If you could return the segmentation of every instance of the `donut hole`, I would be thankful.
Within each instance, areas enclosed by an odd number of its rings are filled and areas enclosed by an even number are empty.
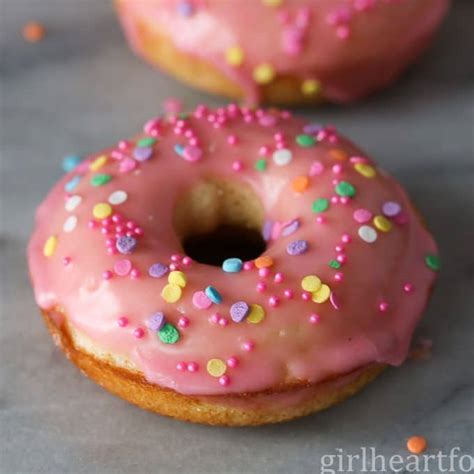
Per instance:
[[[201,263],[216,266],[221,266],[223,261],[228,258],[237,257],[244,261],[255,259],[266,250],[266,243],[262,236],[262,229],[264,217],[263,206],[251,187],[244,183],[221,179],[208,178],[196,184],[179,197],[174,214],[174,227],[185,254]]]

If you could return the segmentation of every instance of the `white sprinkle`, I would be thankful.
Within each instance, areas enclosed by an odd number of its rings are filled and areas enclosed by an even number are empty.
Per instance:
[[[274,152],[272,156],[273,157],[273,161],[279,166],[285,166],[289,164],[292,160],[292,153],[290,150],[286,149],[279,149]]]
[[[68,212],[72,212],[82,201],[82,197],[78,195],[74,195],[70,197],[69,197],[65,203],[65,208]]]
[[[126,192],[121,190],[112,193],[108,198],[108,202],[113,205],[116,205],[124,203],[127,200],[128,196]]]
[[[70,215],[66,220],[63,225],[63,230],[66,232],[71,232],[76,228],[78,219],[77,218],[75,215]]]
[[[367,225],[364,225],[359,228],[358,233],[359,237],[364,241],[368,243],[372,243],[376,241],[377,239],[377,231],[373,228],[372,227]]]

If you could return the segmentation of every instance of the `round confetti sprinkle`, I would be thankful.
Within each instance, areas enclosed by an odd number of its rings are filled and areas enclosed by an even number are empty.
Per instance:
[[[305,134],[301,134],[296,137],[296,142],[299,146],[304,147],[311,147],[315,145],[315,140],[311,135]]]
[[[253,72],[253,77],[256,83],[263,85],[272,82],[276,74],[274,69],[271,65],[267,63],[263,63],[256,67]]]
[[[372,214],[369,210],[365,209],[358,209],[354,211],[353,216],[354,220],[359,223],[364,223],[369,222],[372,218]]]
[[[368,243],[372,243],[376,241],[377,239],[377,231],[373,228],[372,227],[367,225],[362,225],[358,230],[358,234],[360,238],[364,241]]]
[[[208,286],[207,288],[206,286],[205,293],[206,295],[213,303],[218,304],[222,302],[222,297],[218,290],[212,286]]]
[[[76,168],[80,163],[82,159],[79,155],[68,155],[63,158],[62,164],[62,168],[65,172],[69,172]]]
[[[425,451],[427,446],[427,442],[425,438],[421,436],[411,436],[407,441],[407,447],[408,451],[414,454],[420,454]]]
[[[225,272],[232,273],[236,273],[241,271],[243,264],[242,260],[238,258],[229,258],[223,261],[222,268]]]
[[[385,217],[381,215],[378,215],[374,217],[373,221],[375,228],[383,232],[389,232],[392,228],[392,223]]]
[[[307,275],[302,279],[301,283],[301,287],[306,291],[311,292],[315,292],[319,290],[322,284],[322,283],[319,277],[315,275]]]
[[[267,164],[266,160],[262,158],[262,159],[257,160],[255,164],[255,169],[262,172],[266,170]]]
[[[300,220],[298,219],[294,219],[288,223],[284,226],[281,232],[282,236],[288,236],[292,234],[298,230],[300,226]]]
[[[93,211],[93,216],[98,219],[104,219],[108,217],[112,214],[113,211],[111,206],[107,203],[99,203],[94,206]]]
[[[73,231],[76,228],[78,220],[77,216],[71,215],[66,220],[63,225],[63,231],[68,232],[68,233]]]
[[[225,57],[228,64],[232,66],[239,66],[243,63],[244,59],[244,51],[239,46],[235,46],[227,49],[225,53]]]
[[[256,268],[260,269],[263,268],[268,268],[272,266],[274,262],[272,257],[268,256],[262,256],[255,259],[254,263]]]
[[[80,182],[81,178],[80,176],[75,176],[65,184],[64,188],[66,192],[71,192],[77,187]]]
[[[96,187],[104,185],[108,183],[112,178],[112,176],[107,174],[97,174],[92,177],[90,182],[92,186]]]
[[[73,195],[66,200],[65,205],[65,210],[69,212],[73,211],[79,206],[82,201],[82,197],[78,195]]]
[[[126,192],[121,190],[119,190],[110,194],[108,198],[108,202],[113,205],[118,205],[124,203],[128,198],[128,196]]]
[[[441,267],[441,261],[439,257],[439,256],[432,254],[425,256],[425,262],[427,266],[427,267],[434,271],[439,271]]]
[[[105,165],[107,161],[108,157],[104,155],[100,155],[102,156],[97,157],[90,165],[89,167],[91,171],[96,171]]]
[[[168,271],[168,267],[165,265],[161,263],[155,263],[150,266],[148,272],[151,277],[155,278],[159,278],[165,275]]]
[[[354,186],[349,183],[345,181],[342,181],[336,185],[335,189],[336,193],[340,196],[347,197],[351,197],[355,196],[356,192]]]
[[[267,6],[272,7],[277,7],[283,4],[283,0],[262,0],[262,3]]]
[[[132,262],[128,259],[122,259],[117,261],[116,261],[114,265],[114,271],[117,275],[121,276],[125,276],[129,274],[132,269]]]
[[[215,358],[208,360],[206,368],[208,373],[212,376],[218,378],[224,375],[227,369],[227,365],[226,364],[223,360]]]
[[[297,240],[292,242],[287,245],[287,253],[290,255],[294,256],[304,254],[308,249],[308,242],[305,240]]]
[[[58,240],[56,236],[52,235],[46,241],[43,248],[43,255],[47,257],[49,257],[53,256],[56,250],[58,242]]]
[[[27,41],[31,43],[35,43],[39,42],[44,39],[46,32],[45,28],[40,22],[32,21],[25,24],[22,29],[22,35],[25,41]]]
[[[174,284],[179,286],[182,288],[186,287],[187,281],[187,277],[185,273],[180,271],[172,271],[168,276],[168,281],[170,284]]]
[[[354,167],[358,173],[367,178],[372,178],[376,176],[376,172],[374,168],[372,166],[362,163],[355,163]]]
[[[163,343],[168,344],[174,344],[178,342],[180,338],[180,336],[179,332],[174,326],[169,323],[165,323],[163,327],[159,330],[158,334],[159,338]]]
[[[324,169],[324,164],[317,160],[311,164],[309,171],[309,176],[318,176],[322,174],[325,168]]]
[[[142,146],[137,146],[133,151],[133,158],[138,161],[141,162],[149,160],[152,157],[153,153],[153,149],[152,147]]]
[[[312,211],[316,213],[321,213],[327,211],[329,207],[329,200],[325,198],[319,198],[313,202],[312,207]]]
[[[274,162],[279,166],[285,166],[289,164],[292,160],[292,153],[290,150],[286,149],[278,149],[273,153],[272,157]]]
[[[185,160],[190,162],[194,162],[199,161],[202,157],[203,153],[201,148],[194,146],[186,146],[183,151],[182,155]]]
[[[198,291],[193,294],[192,301],[194,306],[199,309],[207,309],[212,305],[212,301],[211,300],[206,294],[204,291]]]
[[[297,193],[302,193],[307,190],[307,189],[309,185],[309,178],[306,176],[299,176],[295,178],[294,178],[291,183],[292,190]]]
[[[120,236],[116,241],[116,247],[118,251],[122,254],[129,254],[133,252],[137,245],[137,240],[134,238],[130,236]]]
[[[261,306],[257,304],[252,304],[251,303],[249,312],[246,319],[249,323],[256,324],[262,322],[265,317],[265,312],[262,306]]]
[[[173,303],[178,302],[182,295],[182,288],[177,285],[171,284],[167,284],[162,290],[161,295],[164,300],[168,303]]]
[[[337,269],[341,268],[341,263],[336,260],[331,260],[329,263],[329,267],[335,269]]]
[[[311,79],[307,79],[302,82],[301,86],[301,90],[304,95],[310,96],[315,95],[319,93],[321,89],[321,85],[317,80]]]
[[[325,302],[329,299],[331,292],[331,291],[328,285],[324,284],[322,284],[320,288],[316,291],[311,293],[312,301],[316,303],[321,304]]]
[[[155,138],[151,137],[145,137],[141,139],[135,144],[139,147],[151,147],[155,144],[157,140]]]
[[[162,312],[156,312],[149,317],[147,321],[147,326],[150,330],[155,331],[159,331],[163,328],[166,323],[166,319],[164,313]]]
[[[230,312],[231,318],[234,322],[239,323],[243,321],[248,314],[250,309],[248,304],[242,301],[241,301],[234,303],[230,308]]]
[[[383,214],[388,217],[394,217],[398,215],[401,211],[401,206],[399,203],[392,201],[388,201],[383,204],[382,209]]]

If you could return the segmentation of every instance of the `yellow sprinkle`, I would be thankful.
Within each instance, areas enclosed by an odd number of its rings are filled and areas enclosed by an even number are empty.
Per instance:
[[[235,46],[228,48],[225,53],[225,57],[227,62],[231,65],[234,66],[239,66],[243,63],[244,57],[244,51],[238,46]]]
[[[263,4],[270,7],[277,7],[283,4],[283,0],[262,0]]]
[[[90,164],[90,170],[95,171],[96,171],[106,164],[108,158],[104,155],[102,155],[98,157]]]
[[[323,303],[329,299],[331,291],[328,285],[324,284],[322,284],[320,288],[316,291],[312,293],[312,301],[316,303]]]
[[[373,222],[376,228],[381,231],[385,232],[389,232],[392,228],[392,223],[385,217],[381,215],[378,215],[374,217]]]
[[[169,273],[168,279],[168,283],[176,285],[182,288],[186,286],[187,282],[187,278],[186,274],[180,271],[173,271]]]
[[[321,287],[322,283],[320,279],[320,278],[315,275],[307,275],[302,279],[301,283],[301,287],[306,291],[310,292],[314,292],[318,291]]]
[[[44,256],[49,257],[50,257],[55,253],[58,241],[57,237],[55,235],[51,235],[46,241],[43,248],[43,252]]]
[[[262,63],[254,69],[253,73],[253,77],[255,81],[259,84],[268,84],[274,79],[275,75],[275,70],[270,64],[266,63]]]
[[[315,95],[319,93],[321,89],[321,85],[318,80],[312,79],[307,79],[302,82],[301,86],[301,90],[304,95]]]
[[[257,304],[252,304],[251,303],[249,312],[246,319],[249,322],[255,324],[262,322],[265,317],[265,312],[262,306],[261,306]]]
[[[212,376],[217,378],[220,377],[225,374],[227,368],[226,364],[223,360],[215,358],[214,359],[210,359],[207,363],[207,372]]]
[[[178,301],[181,297],[182,295],[182,291],[181,287],[175,284],[167,284],[163,289],[161,293],[162,298],[168,303],[174,303]]]
[[[112,214],[112,207],[107,203],[99,203],[94,206],[93,211],[93,216],[98,219],[104,219],[108,217]]]
[[[360,174],[367,178],[372,178],[376,175],[376,171],[375,170],[372,166],[362,163],[355,163],[354,167]]]

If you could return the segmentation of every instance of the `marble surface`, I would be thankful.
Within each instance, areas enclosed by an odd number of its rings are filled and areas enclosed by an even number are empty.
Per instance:
[[[329,106],[302,113],[323,122],[336,124],[400,179],[408,189],[439,241],[445,266],[418,334],[434,340],[432,359],[408,362],[402,368],[388,370],[379,380],[343,405],[319,414],[282,425],[256,428],[228,429],[191,425],[144,412],[106,393],[76,370],[53,345],[36,309],[29,284],[24,250],[32,227],[34,208],[60,174],[60,158],[69,153],[89,154],[139,129],[144,120],[158,112],[166,96],[181,96],[188,107],[202,101],[219,104],[219,100],[195,92],[158,73],[136,59],[126,47],[108,2],[93,0],[1,0],[0,5],[1,88],[0,131],[0,259],[0,473],[202,473],[319,473],[329,460],[324,455],[359,454],[361,447],[373,447],[382,455],[408,454],[403,446],[408,435],[423,434],[429,439],[429,454],[458,447],[464,454],[471,453],[474,446],[473,416],[474,240],[474,163],[473,154],[474,66],[472,59],[474,1],[455,0],[454,8],[429,54],[395,87],[364,103],[345,108]],[[24,43],[19,32],[22,24],[31,19],[43,21],[49,30],[47,40],[35,45]],[[433,462],[430,473],[442,472]],[[359,464],[351,472],[363,472]]]

